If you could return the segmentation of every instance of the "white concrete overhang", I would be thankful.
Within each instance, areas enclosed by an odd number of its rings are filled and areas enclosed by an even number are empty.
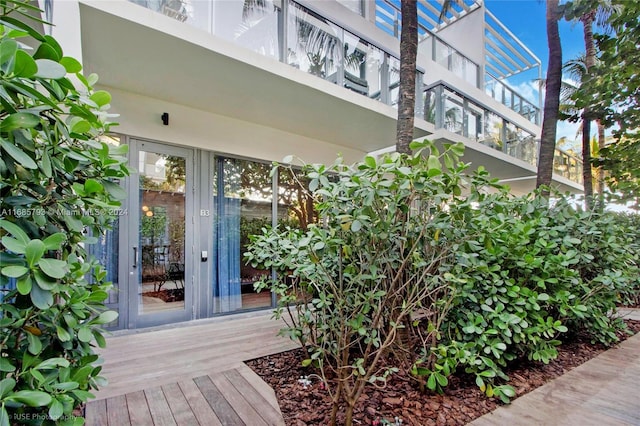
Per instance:
[[[126,1],[81,0],[80,7],[83,64],[86,72],[98,73],[102,85],[269,127],[366,152],[371,151],[393,144],[395,139],[397,110],[282,63],[215,37],[208,33]],[[433,131],[433,126],[425,121],[416,131],[416,137],[426,136]]]

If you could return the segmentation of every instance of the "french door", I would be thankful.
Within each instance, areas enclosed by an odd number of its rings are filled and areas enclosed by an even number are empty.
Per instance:
[[[130,165],[137,170],[130,178],[129,193],[129,218],[125,236],[127,253],[121,255],[127,274],[127,328],[136,328],[193,319],[194,313],[193,266],[194,228],[194,150],[132,139],[130,143]]]

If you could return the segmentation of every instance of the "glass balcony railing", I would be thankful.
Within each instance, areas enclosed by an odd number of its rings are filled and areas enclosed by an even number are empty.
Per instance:
[[[540,109],[532,103],[528,101],[522,96],[512,89],[486,72],[485,77],[485,92],[494,99],[526,118],[534,124],[539,125],[540,123]]]
[[[575,182],[582,184],[583,182],[583,163],[581,159],[571,154],[556,148],[554,155],[553,172]]]
[[[176,0],[128,0],[134,3],[206,31],[248,49],[288,64],[303,71],[348,89],[359,94],[395,107],[398,101],[399,71],[399,60],[382,49],[322,16],[291,0],[268,0],[249,2],[242,0],[210,1]],[[342,0],[341,3],[356,13],[362,13],[364,3],[359,0]]]
[[[425,119],[434,124],[436,128],[444,128],[450,131],[529,163],[533,165],[537,165],[538,145],[534,135],[520,128],[494,112],[468,98],[443,84],[439,84],[424,91],[423,96]]]
[[[422,100],[425,120],[434,124],[437,129],[442,128],[470,139],[515,158],[522,160],[537,167],[539,145],[540,141],[532,134],[485,107],[467,98],[444,84],[440,83],[423,91]],[[554,158],[554,173],[562,176],[577,183],[582,183],[582,161],[578,158],[556,148]]]

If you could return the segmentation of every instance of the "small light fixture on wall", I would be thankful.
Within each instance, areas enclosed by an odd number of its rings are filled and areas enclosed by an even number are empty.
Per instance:
[[[168,125],[169,123],[169,113],[165,112],[161,115],[161,118],[164,125]]]

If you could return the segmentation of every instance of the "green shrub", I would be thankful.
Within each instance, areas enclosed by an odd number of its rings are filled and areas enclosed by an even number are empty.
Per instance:
[[[87,256],[86,247],[109,226],[124,195],[116,180],[127,175],[125,161],[126,146],[114,147],[98,139],[108,129],[110,94],[91,88],[98,78],[94,75],[84,78],[77,60],[65,56],[54,38],[41,35],[26,24],[29,13],[40,13],[27,2],[6,1],[0,7],[0,238],[2,249],[0,256],[0,424],[82,424],[84,419],[72,417],[73,409],[93,395],[89,392],[103,383],[93,345],[105,346],[100,326],[115,320],[116,312],[105,311],[104,302],[111,284],[105,282],[105,271]],[[23,49],[19,41],[28,37],[35,41],[32,52]],[[76,90],[70,78],[78,81],[82,88]]]
[[[467,168],[457,160],[463,149],[461,145],[448,146],[443,153],[438,152],[433,144],[425,142],[412,146],[419,151],[411,157],[394,154],[378,159],[370,157],[351,167],[338,162],[328,167],[317,165],[305,166],[304,171],[317,203],[318,215],[323,226],[309,225],[307,231],[296,229],[274,229],[254,238],[246,257],[255,268],[276,268],[278,278],[259,283],[257,288],[269,288],[279,296],[278,319],[288,313],[289,326],[282,333],[297,340],[309,351],[304,364],[314,364],[319,367],[331,393],[334,403],[332,420],[335,425],[339,405],[346,405],[344,423],[350,424],[354,406],[367,383],[384,382],[389,374],[414,362],[413,341],[432,342],[451,295],[445,265],[452,263],[459,241],[445,237],[455,231],[455,224],[448,213],[448,203],[461,199],[462,172]],[[291,306],[301,295],[307,295],[305,302]],[[450,169],[444,172],[442,162]],[[413,335],[414,327],[420,334]]]
[[[331,166],[314,165],[303,168],[315,200],[321,225],[311,225],[307,231],[289,228],[268,230],[253,239],[245,258],[259,268],[275,268],[277,278],[258,283],[258,289],[268,288],[278,294],[277,318],[286,318],[289,326],[281,333],[298,341],[308,354],[303,363],[319,366],[333,396],[334,416],[342,403],[350,414],[365,384],[378,381],[402,367],[410,370],[424,389],[439,391],[448,384],[448,376],[460,369],[474,376],[481,390],[506,402],[515,395],[505,371],[510,362],[523,358],[546,364],[556,357],[564,334],[583,334],[608,345],[617,340],[615,332],[625,325],[612,317],[617,300],[638,282],[637,245],[631,244],[630,230],[612,215],[583,212],[572,207],[572,201],[559,195],[552,203],[535,193],[515,199],[480,167],[472,176],[465,176],[466,166],[458,162],[462,147],[450,145],[442,155],[427,141],[413,157],[389,155],[377,160],[371,157],[351,167],[338,162]]]

